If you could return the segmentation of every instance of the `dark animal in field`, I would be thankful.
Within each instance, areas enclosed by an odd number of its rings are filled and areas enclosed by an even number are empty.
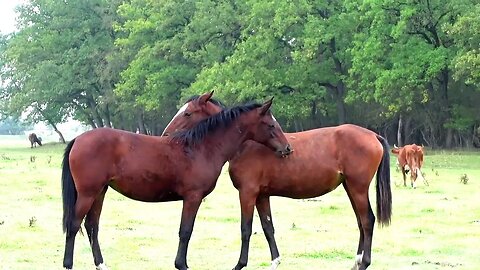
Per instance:
[[[397,163],[401,170],[404,182],[404,186],[406,186],[406,174],[410,171],[411,186],[416,189],[416,182],[417,178],[423,179],[424,184],[428,186],[428,182],[423,176],[421,169],[423,162],[424,156],[423,147],[415,144],[407,145],[401,147],[395,147],[390,151],[397,156]]]
[[[323,195],[343,185],[349,198],[356,216],[360,235],[354,269],[364,270],[370,265],[373,230],[376,219],[371,207],[368,193],[370,184],[376,172],[377,217],[380,224],[386,225],[390,224],[392,200],[390,182],[389,147],[387,141],[379,135],[367,129],[353,125],[342,125],[335,127],[321,128],[302,132],[285,134],[294,151],[287,159],[282,159],[270,153],[269,149],[253,141],[245,141],[235,156],[229,160],[229,174],[234,186],[240,192],[241,216],[241,233],[242,243],[240,257],[234,270],[239,270],[247,265],[249,242],[252,231],[253,212],[256,207],[271,253],[271,270],[276,269],[281,260],[274,236],[274,231],[269,196],[280,196],[298,199],[311,198]],[[171,134],[175,131],[189,128],[208,115],[207,105],[188,101],[165,129],[164,134]]]
[[[62,174],[63,226],[66,236],[63,266],[67,269],[72,269],[75,238],[83,219],[97,269],[107,270],[100,249],[98,238],[99,220],[106,191],[110,187],[127,197],[136,200],[150,202],[183,201],[179,235],[179,242],[175,264],[176,269],[187,270],[187,250],[197,212],[202,201],[215,187],[217,179],[226,161],[234,155],[245,140],[253,140],[265,145],[271,151],[283,156],[289,154],[291,150],[281,128],[269,111],[272,100],[262,104],[243,105],[223,110],[199,123],[190,130],[176,133],[170,137],[155,137],[107,128],[95,129],[81,134],[67,145],[64,155]],[[161,212],[151,214],[161,218]]]
[[[38,136],[34,133],[30,133],[32,134],[29,134],[28,138],[31,144],[31,148],[38,146],[36,145],[42,146],[41,140],[42,141],[41,137],[36,137]]]

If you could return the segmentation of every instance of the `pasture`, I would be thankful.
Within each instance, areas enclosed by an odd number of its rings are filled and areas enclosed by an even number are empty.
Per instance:
[[[419,181],[417,190],[403,187],[400,172],[396,170],[395,157],[391,154],[391,167],[393,202],[392,224],[388,227],[375,227],[372,252],[372,264],[369,269],[385,270],[400,269],[448,269],[461,270],[480,269],[480,251],[478,247],[480,235],[480,152],[450,151],[430,151],[426,149],[425,163],[422,170],[431,185],[427,187]],[[48,143],[44,146],[31,149],[26,137],[0,136],[0,269],[61,269],[65,239],[61,226],[62,209],[60,183],[60,165],[65,145]],[[271,201],[277,241],[282,258],[279,269],[289,270],[324,269],[349,269],[353,264],[358,241],[358,232],[354,213],[342,186],[327,195],[310,200],[300,200],[272,197]],[[144,203],[131,200],[110,189],[107,193],[101,218],[99,238],[106,264],[113,270],[146,269],[172,269],[177,249],[181,202],[159,203]],[[189,248],[188,263],[192,270],[230,269],[236,264],[240,249],[240,212],[237,192],[231,184],[228,174],[225,169],[218,181],[216,189],[207,197],[200,207]],[[259,220],[255,217],[250,249],[250,260],[246,269],[268,269],[270,261],[268,248]],[[74,269],[94,269],[92,256],[86,235],[78,234],[75,247]],[[370,186],[372,207],[375,203],[374,184]],[[462,180],[469,180],[465,185]]]

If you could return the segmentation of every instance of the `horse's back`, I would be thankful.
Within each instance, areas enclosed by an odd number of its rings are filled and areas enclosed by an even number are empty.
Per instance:
[[[240,189],[244,185],[249,185],[248,181],[256,180],[262,182],[259,186],[268,186],[273,190],[278,190],[272,194],[297,198],[304,198],[322,195],[336,188],[342,181],[341,175],[368,175],[370,181],[378,167],[383,153],[383,149],[374,132],[355,125],[346,124],[339,126],[321,128],[294,133],[285,134],[294,152],[285,158],[278,157],[266,147],[257,143],[249,141],[243,144],[243,148],[230,162],[229,171],[235,186]]]
[[[176,200],[180,198],[173,186],[176,180],[181,179],[186,167],[180,164],[187,164],[186,159],[174,144],[168,143],[168,138],[157,137],[137,134],[125,131],[107,128],[98,128],[84,133],[77,137],[69,155],[70,166],[78,189],[99,190],[95,187],[108,185],[124,195],[133,199],[144,201],[161,201]]]

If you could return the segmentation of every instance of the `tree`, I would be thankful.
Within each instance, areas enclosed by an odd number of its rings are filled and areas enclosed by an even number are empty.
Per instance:
[[[227,57],[226,61],[216,63],[210,68],[203,69],[191,89],[215,89],[224,99],[235,102],[256,99],[262,99],[272,96],[276,97],[275,114],[285,120],[292,129],[300,130],[325,124],[342,123],[347,122],[345,98],[347,90],[344,81],[348,73],[350,58],[347,49],[350,43],[354,26],[346,13],[343,1],[300,1],[294,2],[276,1],[266,2],[248,1],[243,9],[245,13],[240,17],[238,25],[242,25],[240,41],[231,56]],[[329,120],[325,115],[333,115],[337,119]]]
[[[385,0],[373,2],[366,1],[358,5],[352,4],[352,8],[358,11],[362,29],[355,37],[355,41],[351,51],[353,56],[351,73],[354,80],[350,81],[351,86],[357,90],[351,92],[351,99],[361,98],[367,101],[376,101],[385,106],[391,115],[398,115],[400,119],[406,119],[410,123],[416,122],[418,130],[425,130],[422,134],[424,141],[434,146],[442,145],[451,147],[455,130],[448,124],[453,118],[452,108],[455,106],[451,97],[455,90],[452,86],[451,78],[452,74],[450,64],[455,54],[455,47],[452,39],[447,33],[445,25],[454,21],[472,5],[472,1],[405,1],[401,2]],[[413,128],[404,124],[409,130],[405,130],[406,135]]]
[[[78,1],[33,0],[19,7],[19,31],[9,39],[5,52],[4,68],[6,72],[3,78],[7,83],[3,93],[8,103],[8,112],[18,114],[25,112],[33,122],[44,121],[51,125],[63,141],[63,137],[56,125],[71,116],[94,127],[112,126],[112,114],[115,108],[115,99],[113,92],[116,75],[111,73],[107,57],[113,49],[114,33],[112,27],[112,18],[119,1],[94,0]]]
[[[449,33],[458,47],[458,51],[453,60],[454,72],[455,79],[460,80],[464,77],[466,83],[480,87],[480,30],[480,18],[478,15],[480,12],[480,4],[477,4],[465,14],[460,16],[456,21],[449,29]]]

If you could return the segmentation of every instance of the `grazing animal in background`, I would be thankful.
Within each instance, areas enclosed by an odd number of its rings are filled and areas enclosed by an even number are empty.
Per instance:
[[[242,243],[240,257],[234,270],[239,270],[247,265],[249,244],[251,234],[254,208],[256,206],[264,233],[270,248],[271,258],[271,270],[276,269],[280,262],[280,257],[274,236],[274,231],[269,196],[279,196],[297,199],[311,198],[323,195],[343,185],[349,198],[356,216],[360,235],[354,269],[364,270],[371,264],[371,248],[375,217],[369,201],[369,186],[376,172],[377,217],[380,224],[386,225],[390,224],[392,198],[390,182],[389,147],[387,141],[376,133],[361,127],[347,124],[335,127],[321,128],[302,132],[285,134],[294,151],[286,160],[271,154],[267,148],[253,141],[244,142],[241,148],[233,158],[229,160],[229,173],[234,186],[240,192],[241,216],[241,233]],[[175,130],[189,128],[202,118],[208,116],[208,112],[202,109],[196,102],[188,102],[182,107],[183,113],[177,113],[165,130],[163,134],[170,134]]]
[[[175,263],[175,269],[187,270],[187,250],[197,212],[202,201],[215,187],[217,179],[224,165],[238,150],[244,141],[253,140],[265,145],[269,150],[283,156],[288,155],[291,150],[280,126],[270,112],[271,100],[262,105],[258,104],[243,105],[224,110],[200,122],[192,129],[176,133],[171,137],[155,137],[107,128],[100,128],[85,132],[70,142],[65,149],[62,168],[63,228],[66,233],[65,249],[63,265],[67,269],[72,269],[75,238],[83,219],[97,269],[106,269],[100,249],[98,238],[99,220],[106,191],[110,187],[127,197],[136,200],[148,202],[162,202],[183,200],[183,205],[179,233],[179,243]]]
[[[34,133],[30,133],[32,134],[29,134],[28,138],[31,144],[31,148],[38,146],[36,145],[42,146],[41,139],[42,141],[41,137],[36,137],[38,136]]]
[[[393,154],[397,155],[397,163],[401,170],[403,177],[404,182],[404,186],[406,186],[406,174],[410,171],[411,185],[414,188],[416,188],[416,181],[419,176],[423,180],[424,184],[428,186],[428,182],[423,176],[421,169],[423,162],[424,156],[423,147],[415,144],[412,144],[401,147],[394,146],[394,149],[391,150]]]

